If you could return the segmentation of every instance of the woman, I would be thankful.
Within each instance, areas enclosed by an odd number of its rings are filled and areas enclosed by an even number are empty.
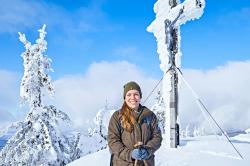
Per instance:
[[[155,166],[154,157],[154,152],[161,146],[162,138],[160,128],[158,127],[156,115],[146,107],[141,105],[140,102],[142,97],[142,93],[140,87],[137,83],[132,81],[124,85],[124,91],[123,95],[124,99],[124,102],[121,109],[115,112],[112,116],[109,123],[108,132],[108,145],[110,149],[111,153],[111,158],[110,165],[117,166]]]

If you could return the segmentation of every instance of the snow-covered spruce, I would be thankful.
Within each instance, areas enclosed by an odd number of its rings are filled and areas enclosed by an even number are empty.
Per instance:
[[[19,33],[20,39],[25,45],[26,50],[22,55],[24,62],[24,75],[21,84],[20,93],[22,104],[29,103],[30,110],[25,120],[18,123],[17,132],[10,138],[5,146],[0,153],[0,165],[12,166],[13,165],[25,165],[29,166],[38,165],[48,165],[59,166],[64,165],[80,157],[81,150],[78,148],[79,144],[80,134],[71,130],[70,127],[71,122],[68,116],[54,106],[47,106],[43,104],[44,91],[46,88],[50,95],[54,95],[54,89],[51,82],[51,79],[47,72],[52,70],[50,64],[51,60],[43,54],[47,48],[47,43],[44,39],[46,34],[44,25],[42,29],[39,30],[40,34],[40,38],[35,42],[37,43],[33,45],[26,39],[24,34]],[[65,129],[67,124],[67,132]]]
[[[39,30],[40,34],[40,38],[36,40],[36,44],[33,45],[26,39],[25,34],[21,34],[19,31],[19,38],[21,42],[25,45],[26,50],[22,53],[24,69],[24,74],[21,82],[20,93],[21,100],[21,104],[29,103],[30,109],[32,110],[33,108],[42,106],[42,98],[44,95],[43,90],[46,89],[49,95],[53,96],[54,92],[54,88],[51,82],[51,78],[48,74],[49,71],[54,71],[51,67],[51,60],[47,56],[43,54],[47,48],[47,44],[46,40],[44,40],[46,34],[45,29],[45,24],[42,29]]]
[[[156,102],[151,108],[151,109],[156,115],[158,119],[159,123],[158,123],[161,130],[164,136],[165,130],[165,118],[166,120],[165,113],[166,108],[163,97],[162,96],[161,91],[158,91],[156,98]]]
[[[94,124],[95,124],[93,128],[89,128],[87,136],[82,135],[80,139],[80,144],[82,151],[82,152],[81,156],[85,156],[85,155],[93,153],[104,149],[107,147],[107,143],[108,127],[109,121],[112,115],[115,111],[116,110],[109,109],[107,105],[105,107],[99,110],[94,119]]]
[[[102,137],[106,140],[107,140],[108,131],[108,127],[109,121],[112,115],[115,110],[113,110],[109,109],[107,105],[104,108],[100,109],[96,115],[95,120],[94,118],[95,128],[94,130]]]
[[[0,153],[1,158],[0,165],[54,165],[64,165],[78,158],[80,154],[80,149],[78,148],[78,144],[80,135],[77,133],[67,133],[63,132],[60,126],[66,124],[70,125],[70,120],[68,116],[64,113],[53,106],[46,106],[42,108],[38,108],[35,110],[33,110],[29,113],[17,132],[7,143]]]

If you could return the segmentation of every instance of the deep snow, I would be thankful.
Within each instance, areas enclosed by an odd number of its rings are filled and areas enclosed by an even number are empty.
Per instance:
[[[244,134],[229,138],[240,152],[244,158],[243,160],[239,157],[230,144],[223,136],[216,136],[212,135],[210,136],[206,136],[183,138],[181,141],[181,145],[177,149],[165,148],[164,141],[160,149],[156,153],[156,166],[210,166],[248,166],[250,162],[250,133]],[[67,165],[70,166],[80,166],[84,165],[103,166],[108,166],[110,159],[110,154],[108,149],[106,149],[101,151],[85,156]]]

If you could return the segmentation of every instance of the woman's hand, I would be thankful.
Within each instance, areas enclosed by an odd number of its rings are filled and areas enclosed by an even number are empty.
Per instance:
[[[138,160],[145,160],[149,158],[151,156],[147,149],[142,147],[143,148],[134,149],[132,152],[132,158]]]

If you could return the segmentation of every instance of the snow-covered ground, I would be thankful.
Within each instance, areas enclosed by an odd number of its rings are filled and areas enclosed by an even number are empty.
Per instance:
[[[226,139],[225,137],[219,136],[205,136],[185,138],[181,140],[181,145],[176,149],[165,148],[164,143],[162,146],[156,153],[156,166],[210,166],[249,166],[250,162],[250,133],[244,134],[229,138],[242,155],[244,159],[242,160],[239,156],[234,150],[230,143]],[[80,166],[84,165],[103,166],[108,166],[110,159],[110,154],[108,149],[106,149],[101,151],[85,156],[67,165],[70,166]]]

